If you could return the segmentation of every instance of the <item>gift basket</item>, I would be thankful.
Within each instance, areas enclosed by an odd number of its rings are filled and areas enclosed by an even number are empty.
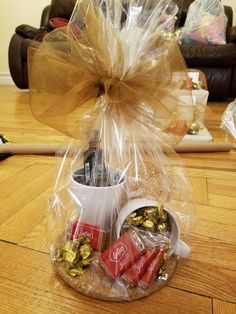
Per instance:
[[[188,135],[200,135],[201,138],[206,138],[209,133],[206,128],[204,124],[205,116],[207,109],[207,104],[209,93],[208,89],[205,75],[202,71],[194,69],[188,69],[187,76],[188,77],[183,80],[177,71],[174,74],[174,82],[180,87],[179,91],[177,91],[178,97],[182,111],[186,111],[187,110],[190,115],[189,119],[190,121],[187,128],[187,134],[183,140],[195,140],[194,137]],[[188,107],[194,105],[194,113],[192,117],[192,112],[188,110]],[[186,89],[190,90],[191,94],[190,95],[186,94]]]
[[[229,140],[232,144],[232,146],[235,150],[236,146],[236,99],[233,101],[228,105],[221,118],[221,123],[220,127],[224,130]]]
[[[132,0],[126,3],[120,0],[79,0],[76,5],[69,24],[48,34],[41,45],[30,49],[30,95],[32,112],[37,119],[72,137],[66,152],[60,159],[52,196],[49,201],[48,222],[48,235],[51,258],[56,271],[70,286],[87,295],[100,299],[114,301],[127,301],[141,298],[150,294],[164,286],[174,273],[180,258],[186,258],[190,252],[190,230],[193,219],[193,207],[192,192],[181,161],[172,147],[185,135],[189,116],[193,113],[193,106],[188,106],[188,112],[181,112],[176,94],[180,87],[174,83],[173,73],[177,71],[184,80],[187,76],[186,67],[173,34],[173,22],[178,9],[170,0],[151,1],[147,0]]]
[[[225,14],[223,4],[218,0],[195,0],[189,7],[189,8],[184,26],[181,32],[181,43],[184,44],[195,44],[193,43],[216,45],[226,45],[226,33],[227,17]]]

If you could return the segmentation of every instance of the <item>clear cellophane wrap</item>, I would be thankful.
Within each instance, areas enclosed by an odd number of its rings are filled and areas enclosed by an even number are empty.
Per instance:
[[[228,105],[221,118],[221,123],[220,127],[224,130],[227,136],[227,138],[231,143],[232,146],[235,150],[236,146],[236,98],[235,100],[228,104]]]
[[[66,28],[60,28],[48,34],[40,45],[31,47],[29,61],[30,94],[32,112],[38,120],[72,137],[66,153],[61,160],[56,178],[52,197],[49,202],[48,233],[50,252],[55,269],[67,283],[82,293],[101,299],[112,300],[132,300],[146,296],[162,287],[173,275],[180,257],[187,257],[190,251],[189,230],[192,223],[192,192],[181,161],[172,148],[185,134],[187,125],[193,114],[193,107],[181,102],[177,95],[191,95],[189,90],[179,90],[180,80],[186,80],[187,70],[173,34],[175,18],[178,8],[170,1],[131,0],[128,4],[121,1],[106,0],[100,1],[82,0],[77,2],[69,24]]]

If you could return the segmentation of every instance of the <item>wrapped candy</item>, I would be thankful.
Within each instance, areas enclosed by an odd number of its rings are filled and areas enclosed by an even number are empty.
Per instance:
[[[164,259],[164,251],[162,250],[160,250],[157,254],[153,261],[150,264],[142,279],[141,280],[140,285],[149,286],[151,285],[154,280],[156,274],[162,263]]]
[[[137,285],[144,275],[145,274],[146,274],[151,263],[154,258],[156,257],[157,253],[155,249],[153,248],[149,249],[147,249],[146,253],[140,257],[140,259],[131,267],[126,271],[122,277],[124,279],[133,285]]]
[[[140,259],[142,255],[145,248],[141,240],[136,232],[132,231],[133,232],[128,232],[118,238],[118,240],[113,243],[111,247],[110,247],[104,252],[100,256],[100,260],[101,264],[106,270],[109,275],[114,279],[120,277],[125,271],[131,267],[133,263]]]
[[[185,134],[193,106],[189,106],[187,114],[181,111],[177,95],[179,88],[174,82],[174,73],[178,72],[181,79],[187,79],[187,70],[173,33],[173,24],[178,8],[171,0],[143,1],[132,0],[127,3],[120,0],[78,0],[70,21],[66,27],[57,29],[45,36],[41,45],[30,49],[30,68],[29,73],[31,108],[34,116],[42,122],[72,137],[65,155],[61,156],[52,196],[49,203],[48,232],[50,252],[55,270],[70,286],[87,295],[106,300],[128,300],[139,299],[161,288],[174,273],[180,257],[187,257],[190,251],[188,235],[192,219],[192,192],[181,162],[172,148]]]

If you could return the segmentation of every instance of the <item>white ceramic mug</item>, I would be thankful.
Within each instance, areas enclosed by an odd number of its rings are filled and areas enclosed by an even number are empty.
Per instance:
[[[115,185],[101,187],[91,186],[85,185],[75,181],[74,176],[77,175],[83,177],[84,175],[84,169],[80,169],[72,175],[68,188],[69,193],[78,205],[78,209],[80,214],[80,222],[86,223],[97,226],[101,228],[106,231],[110,231],[112,224],[116,218],[118,213],[120,209],[127,199],[126,195],[125,180],[123,180],[119,183]],[[121,175],[121,172],[113,169],[112,172]]]
[[[170,211],[166,208],[165,207],[165,211],[168,213],[170,221],[171,229],[171,238],[172,245],[168,252],[170,255],[174,253],[179,256],[183,258],[187,258],[191,251],[191,249],[185,242],[180,239],[180,229],[178,223],[176,219]],[[140,208],[147,207],[156,207],[157,205],[157,201],[153,200],[145,199],[135,199],[128,201],[121,209],[117,219],[116,228],[117,236],[119,237],[120,236],[121,228],[126,218],[134,211]]]

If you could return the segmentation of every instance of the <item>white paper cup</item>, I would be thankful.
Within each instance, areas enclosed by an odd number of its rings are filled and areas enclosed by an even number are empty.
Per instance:
[[[191,249],[185,242],[180,239],[180,229],[177,221],[171,212],[166,208],[165,207],[165,211],[168,213],[171,227],[171,238],[172,245],[170,249],[168,250],[168,254],[172,255],[174,253],[179,256],[183,258],[187,258],[191,251]],[[119,237],[120,236],[121,228],[126,218],[134,211],[140,208],[147,207],[156,207],[157,205],[157,201],[153,200],[145,199],[135,199],[128,201],[121,209],[117,219],[116,227],[117,237]]]
[[[77,182],[74,178],[75,174],[82,177],[84,173],[84,169],[80,169],[73,174],[70,181],[68,188],[69,192],[75,201],[78,205],[78,209],[80,214],[80,222],[86,223],[97,226],[101,228],[106,231],[110,231],[112,224],[116,218],[118,213],[120,209],[127,199],[126,195],[125,180],[120,183],[115,185],[102,187],[90,186],[85,185]],[[109,170],[114,172],[116,170]]]

